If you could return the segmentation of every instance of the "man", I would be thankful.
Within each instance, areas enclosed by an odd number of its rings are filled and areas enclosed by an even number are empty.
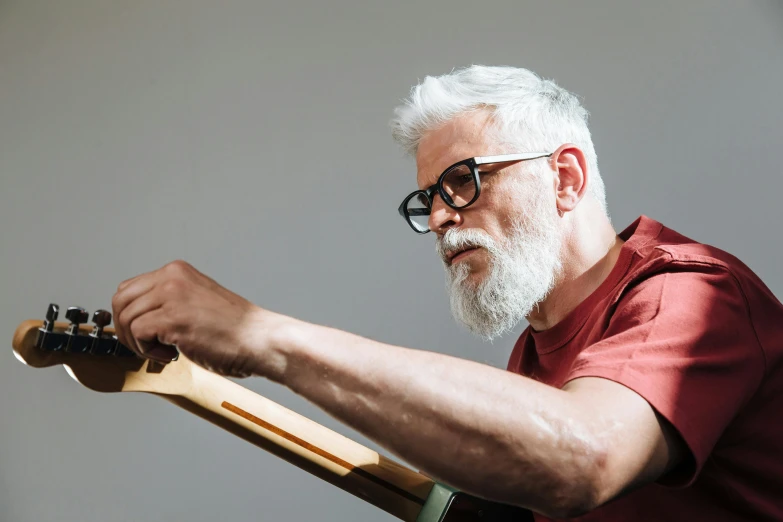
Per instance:
[[[506,371],[444,355],[388,345],[276,314],[254,305],[180,261],[121,283],[112,302],[120,340],[147,358],[170,359],[173,345],[194,362],[226,376],[264,376],[292,389],[435,478],[481,497],[531,508],[541,519],[582,516],[584,520],[712,520],[783,519],[783,357],[783,306],[744,264],[723,251],[695,242],[643,216],[617,236],[607,215],[604,191],[583,108],[572,94],[524,69],[473,66],[417,85],[393,122],[394,137],[416,157],[418,190],[404,200],[399,210],[414,232],[434,232],[437,250],[444,263],[454,316],[482,338],[495,338],[526,318],[530,324],[515,346]]]

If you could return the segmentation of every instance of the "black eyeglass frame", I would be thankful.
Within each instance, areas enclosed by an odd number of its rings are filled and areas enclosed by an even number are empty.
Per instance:
[[[409,201],[420,194],[424,195],[429,203],[429,209],[416,209],[420,212],[413,215],[429,215],[434,202],[433,197],[436,190],[446,204],[455,210],[464,209],[471,205],[479,198],[481,190],[480,174],[478,168],[482,165],[498,163],[508,163],[532,160],[547,157],[551,157],[553,153],[537,152],[530,152],[470,158],[457,162],[445,169],[436,183],[425,189],[414,191],[405,198],[397,210],[416,234],[425,234],[431,231],[428,227],[425,231],[418,230],[411,221],[407,206]],[[472,199],[464,205],[460,206],[455,205],[450,197],[445,191],[442,184],[447,174],[456,168],[463,165],[467,166],[472,173],[476,188],[476,192]]]

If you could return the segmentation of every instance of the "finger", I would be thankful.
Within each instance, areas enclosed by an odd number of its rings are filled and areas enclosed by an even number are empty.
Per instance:
[[[142,296],[150,292],[155,287],[153,278],[145,278],[136,280],[125,288],[125,290],[119,292],[114,295],[111,302],[113,314],[118,337],[125,339],[128,337],[127,322],[119,320],[126,315],[125,311],[127,307]]]
[[[132,279],[123,289],[119,291],[112,297],[112,310],[114,318],[116,334],[124,344],[133,349],[132,343],[128,340],[129,334],[127,327],[127,322],[124,323],[119,320],[124,314],[125,310],[129,304],[143,295],[150,292],[155,286],[155,278],[149,274],[145,274]]]
[[[118,287],[118,290],[112,298],[112,305],[114,309],[120,312],[132,301],[139,297],[140,295],[145,294],[154,287],[159,278],[155,276],[155,273],[148,273],[136,277],[121,284],[122,288]]]
[[[140,348],[136,343],[131,331],[131,325],[137,318],[146,313],[161,307],[163,303],[162,293],[154,288],[129,303],[115,316],[115,325],[118,329],[116,334],[120,341],[131,349],[140,353]]]
[[[159,338],[166,327],[168,323],[165,313],[159,308],[143,314],[135,319],[131,324],[131,335],[139,349],[139,352],[143,357],[164,362],[173,360],[177,355],[177,350],[175,346],[161,343]]]

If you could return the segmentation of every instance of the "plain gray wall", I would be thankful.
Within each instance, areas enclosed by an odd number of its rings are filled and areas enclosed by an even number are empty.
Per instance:
[[[778,295],[783,289],[779,224],[783,218],[780,152],[783,144],[783,9],[778,1],[538,2],[309,2],[199,1],[0,0],[0,319],[7,344],[0,366],[0,522],[123,521],[392,520],[388,515],[167,403],[145,394],[100,395],[73,382],[62,369],[30,370],[11,357],[11,333],[21,320],[41,317],[48,303],[106,308],[118,282],[180,257],[261,306],[314,322],[331,325],[391,343],[436,350],[503,367],[515,337],[488,344],[477,341],[451,321],[432,237],[416,237],[395,213],[400,200],[415,187],[414,164],[392,143],[387,124],[393,108],[419,78],[473,63],[523,65],[581,95],[588,110],[614,223],[619,232],[642,212],[700,241],[720,246],[745,260]],[[243,384],[348,436],[370,443],[290,392],[259,378]]]

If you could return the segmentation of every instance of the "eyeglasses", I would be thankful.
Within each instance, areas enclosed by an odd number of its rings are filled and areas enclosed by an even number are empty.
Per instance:
[[[479,197],[481,190],[481,175],[487,172],[479,172],[479,166],[490,164],[509,164],[546,157],[550,157],[553,153],[535,152],[522,153],[470,158],[456,163],[447,168],[440,176],[437,183],[424,190],[417,190],[406,197],[398,209],[400,214],[415,232],[422,234],[430,232],[428,223],[436,191],[448,206],[455,209],[463,209],[474,203]]]

